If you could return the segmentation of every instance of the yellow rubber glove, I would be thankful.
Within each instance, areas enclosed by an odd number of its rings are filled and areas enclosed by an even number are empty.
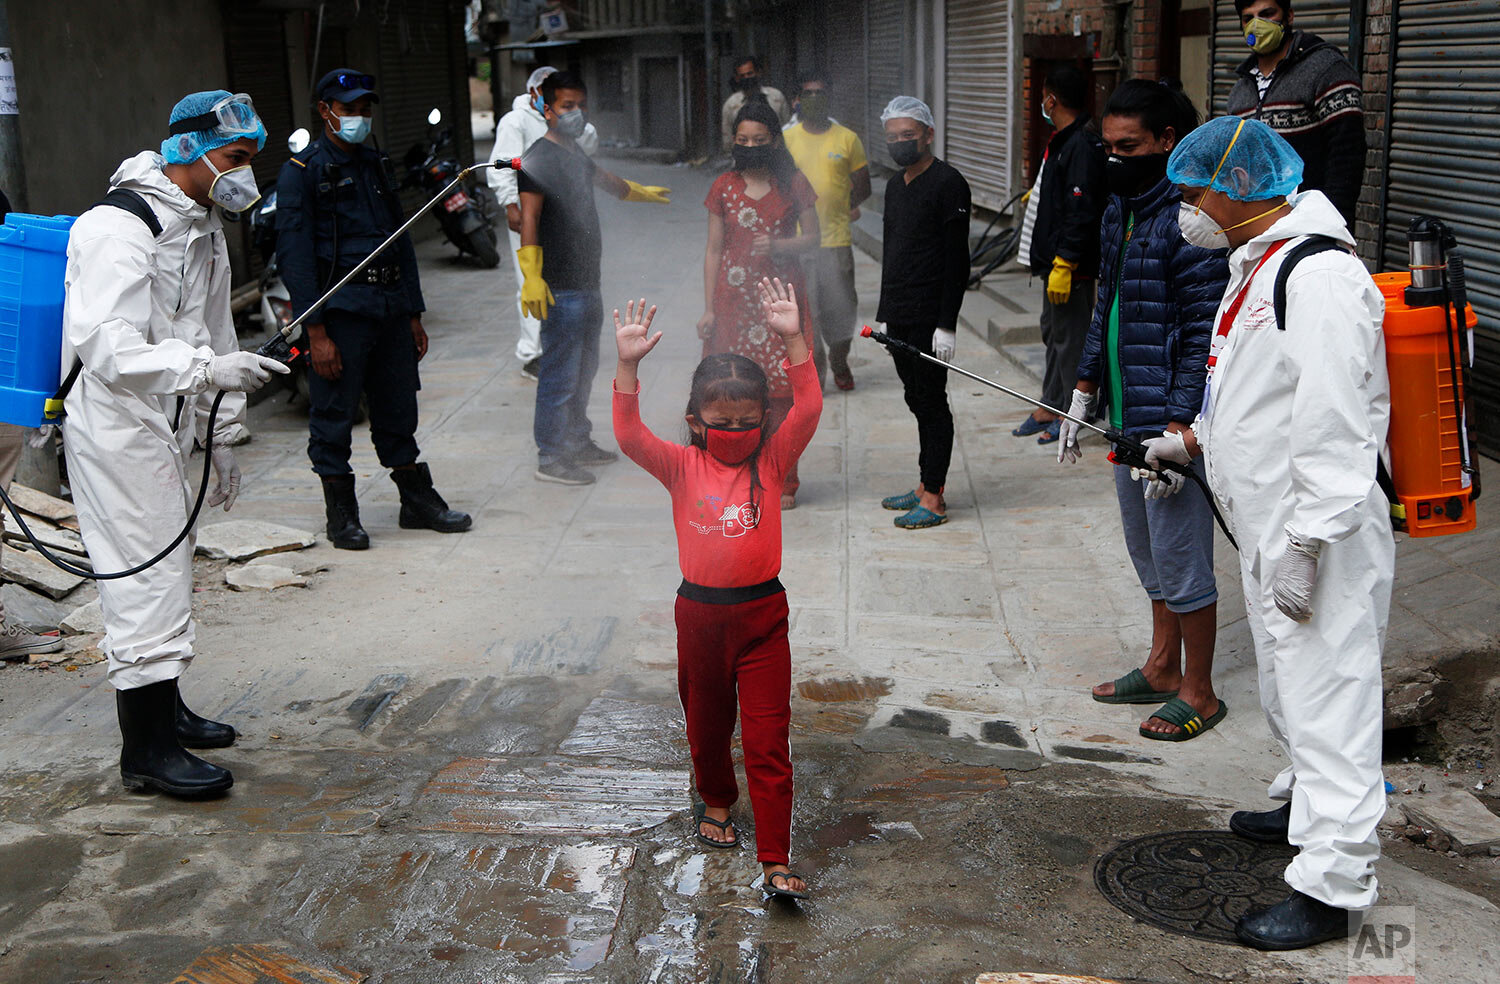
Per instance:
[[[521,292],[521,303],[523,314],[544,321],[548,316],[549,306],[555,304],[555,298],[542,276],[543,262],[542,248],[538,245],[521,246],[517,251],[518,262],[523,275],[523,282]]]
[[[1066,304],[1071,294],[1072,273],[1077,267],[1077,263],[1066,260],[1059,256],[1054,258],[1053,266],[1048,278],[1046,290],[1046,294],[1048,301],[1057,307]]]
[[[670,189],[662,186],[645,186],[633,181],[626,180],[629,191],[623,200],[629,202],[641,202],[659,204],[670,204]]]

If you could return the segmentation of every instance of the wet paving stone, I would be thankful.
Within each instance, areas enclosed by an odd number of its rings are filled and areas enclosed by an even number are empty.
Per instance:
[[[890,694],[892,681],[888,678],[866,678],[859,679],[808,680],[799,682],[797,686],[798,694],[805,699],[820,702],[849,702],[875,699]]]
[[[504,951],[516,966],[533,967],[538,972],[587,972],[604,960],[610,949],[623,904],[627,876],[638,854],[635,847],[586,841],[574,844],[471,847],[455,851],[427,845],[402,852],[370,855],[331,873],[326,864],[308,863],[292,877],[283,891],[291,922],[317,946],[363,952],[369,947],[395,945],[426,948],[435,959],[448,961],[474,951]]]
[[[171,984],[358,984],[368,979],[368,975],[341,966],[329,964],[320,958],[298,955],[279,947],[259,944],[208,947],[181,975],[172,980]]]
[[[688,754],[684,720],[680,709],[630,700],[606,693],[590,702],[580,715],[573,729],[558,749],[565,755],[627,758],[633,761],[670,765],[688,762]]]
[[[642,832],[689,808],[687,770],[580,761],[459,758],[439,771],[422,791],[414,808],[421,829],[464,832],[507,833],[579,833],[597,836],[620,836]]]

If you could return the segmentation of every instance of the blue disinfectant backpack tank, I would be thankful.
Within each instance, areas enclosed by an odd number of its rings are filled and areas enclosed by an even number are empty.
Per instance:
[[[0,227],[0,421],[33,428],[44,424],[44,404],[59,388],[66,255],[69,232],[75,216],[42,216],[11,212]]]

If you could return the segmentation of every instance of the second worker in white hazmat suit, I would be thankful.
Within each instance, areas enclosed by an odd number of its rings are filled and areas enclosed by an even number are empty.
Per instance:
[[[1242,581],[1256,653],[1262,704],[1272,732],[1289,761],[1268,789],[1279,809],[1234,814],[1230,829],[1251,839],[1292,844],[1300,850],[1285,872],[1292,893],[1276,906],[1247,914],[1236,928],[1241,941],[1264,950],[1291,950],[1348,935],[1376,899],[1377,825],[1383,816],[1381,655],[1394,571],[1394,547],[1387,499],[1376,482],[1377,459],[1385,444],[1390,408],[1381,294],[1357,256],[1341,215],[1320,191],[1292,194],[1302,178],[1302,162],[1287,143],[1262,122],[1229,117],[1213,120],[1186,137],[1171,154],[1167,176],[1184,189],[1180,226],[1187,241],[1207,248],[1230,247],[1230,279],[1215,324],[1203,409],[1191,432],[1150,439],[1147,460],[1186,462],[1202,449],[1209,481],[1239,544]],[[1324,237],[1343,247],[1308,255],[1283,272],[1288,257],[1309,237]],[[1285,281],[1284,319],[1275,310],[1277,280]]]
[[[223,229],[213,205],[240,212],[260,198],[248,163],[267,138],[248,96],[213,90],[186,96],[173,111],[161,154],[147,150],[123,162],[111,180],[110,204],[90,208],[72,226],[68,248],[62,358],[64,374],[81,367],[65,399],[64,446],[82,537],[96,571],[111,572],[132,568],[165,548],[184,526],[198,491],[197,467],[188,467],[194,440],[206,441],[210,406],[217,390],[226,391],[214,429],[212,464],[218,481],[206,502],[231,508],[241,479],[229,442],[243,426],[244,396],[287,367],[239,349],[229,306],[231,276]],[[194,626],[191,610],[193,540],[191,535],[157,564],[133,576],[99,582],[109,680],[116,690],[122,741],[121,774],[127,789],[151,788],[180,797],[220,793],[233,783],[230,773],[183,750],[228,745],[237,737],[234,728],[194,715],[181,700],[177,680],[193,658]]]

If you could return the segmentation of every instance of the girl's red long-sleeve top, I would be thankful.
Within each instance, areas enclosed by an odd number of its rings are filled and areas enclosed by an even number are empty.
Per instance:
[[[656,437],[641,420],[637,393],[613,392],[613,420],[616,438],[623,453],[663,483],[670,493],[682,576],[693,584],[717,588],[746,587],[769,581],[780,573],[782,544],[780,499],[785,473],[806,447],[815,433],[822,406],[822,392],[812,358],[798,364],[785,366],[795,401],[786,419],[762,447],[758,457],[759,484],[752,505],[750,464],[726,465],[699,447],[673,444]]]

